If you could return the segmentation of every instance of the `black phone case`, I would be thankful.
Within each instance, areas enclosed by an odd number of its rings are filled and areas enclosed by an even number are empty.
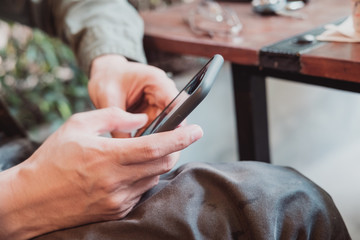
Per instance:
[[[154,133],[167,131],[175,129],[203,100],[208,94],[223,64],[224,60],[222,56],[217,54],[211,58],[208,62],[189,82],[180,92],[168,106],[159,115],[149,126],[141,135],[146,135]],[[156,126],[152,126],[154,122],[158,121],[162,114],[164,114],[167,110],[172,104],[184,91],[189,94],[188,98],[169,116],[160,121]]]

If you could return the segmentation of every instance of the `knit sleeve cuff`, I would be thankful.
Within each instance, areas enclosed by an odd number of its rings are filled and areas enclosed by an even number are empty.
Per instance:
[[[83,39],[80,44],[79,51],[76,53],[79,64],[82,70],[88,75],[89,75],[92,60],[97,57],[102,55],[109,54],[118,54],[135,61],[146,63],[146,60],[143,48],[142,40],[142,36],[136,36],[136,32],[128,32],[129,30],[120,29],[114,28],[103,28],[95,27],[97,28],[88,29],[84,34]]]

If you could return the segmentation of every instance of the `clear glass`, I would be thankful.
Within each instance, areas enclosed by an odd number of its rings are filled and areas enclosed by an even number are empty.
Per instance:
[[[238,36],[242,29],[242,25],[236,13],[231,9],[223,7],[215,1],[209,1],[203,0],[198,4],[196,8],[190,11],[186,19],[190,27],[193,32],[200,35],[204,35],[208,36],[212,38],[216,36],[230,38]]]
[[[360,33],[360,0],[353,0],[353,10],[352,17],[353,21],[354,29],[356,32]]]
[[[253,7],[255,12],[262,13],[276,13],[276,12],[285,8],[287,1],[285,0],[254,0],[252,1],[252,5]]]

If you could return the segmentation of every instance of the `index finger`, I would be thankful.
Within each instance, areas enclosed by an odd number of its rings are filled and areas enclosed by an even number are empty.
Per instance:
[[[176,97],[179,92],[173,80],[169,78],[165,72],[161,71],[154,71],[154,73],[150,76],[152,80],[150,85],[144,89],[144,92],[150,93],[149,94],[150,99],[148,99],[150,104],[155,105],[156,105],[161,108],[164,108]]]
[[[143,163],[156,160],[183,149],[187,147],[202,137],[203,133],[202,129],[197,125],[187,125],[189,126],[180,127],[172,131],[164,132],[140,137],[125,139],[103,139],[108,142],[105,144],[110,152],[112,152],[111,156],[116,158],[120,165],[127,165]]]

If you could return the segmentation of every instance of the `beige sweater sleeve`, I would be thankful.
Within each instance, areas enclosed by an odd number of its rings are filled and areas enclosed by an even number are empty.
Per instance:
[[[61,38],[65,43],[69,44],[75,53],[81,68],[88,74],[92,59],[96,57],[105,54],[120,54],[132,60],[142,62],[146,61],[142,44],[144,24],[142,20],[135,9],[125,0],[21,0],[0,0],[0,3],[4,6],[8,6],[4,13],[9,13],[9,8],[11,10],[7,17],[17,20],[18,19],[27,24],[38,27],[51,34]],[[21,18],[14,15],[22,15]]]

